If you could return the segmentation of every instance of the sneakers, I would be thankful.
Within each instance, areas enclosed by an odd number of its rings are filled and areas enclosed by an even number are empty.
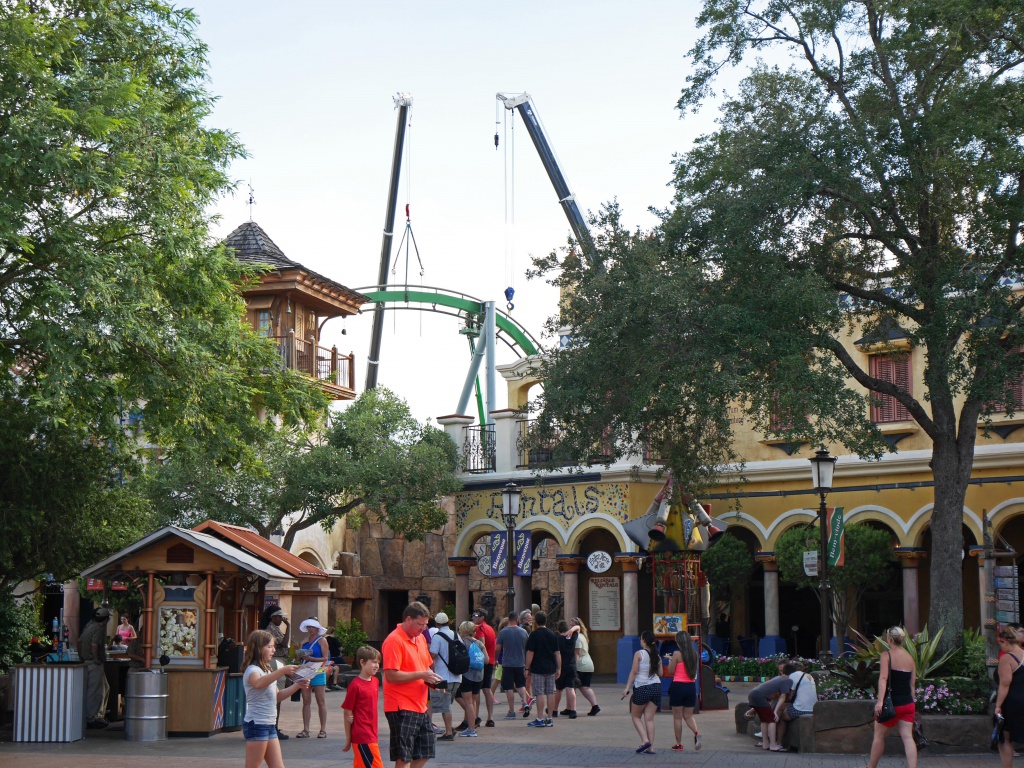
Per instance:
[[[685,751],[685,748],[683,744],[679,743],[678,743],[671,747],[672,751],[680,752]]]
[[[469,728],[468,722],[464,721],[457,726],[456,726],[454,730],[460,733],[467,731]]]
[[[522,713],[523,711],[522,717],[525,718],[529,718],[531,710],[529,705],[528,705],[523,708]]]
[[[598,714],[601,710],[600,706],[594,704],[588,714],[588,716],[594,716]]]
[[[431,727],[435,735],[441,735],[445,733],[444,728],[440,727],[437,726],[432,724]]]
[[[478,733],[475,730],[467,729],[457,735],[461,737],[467,737],[471,738],[474,737],[478,737]]]
[[[559,712],[557,711],[555,711],[551,713],[551,717],[557,717],[559,716]]]
[[[475,728],[480,726],[482,721],[480,717],[475,718],[475,723],[474,728]]]
[[[543,722],[544,727],[553,727],[553,722],[551,718],[544,720],[544,724]]]
[[[575,710],[571,710],[568,715],[569,720],[570,719],[576,719],[577,717],[577,713]]]
[[[495,727],[495,723],[492,719],[488,719],[485,724],[485,727]],[[513,715],[513,720],[514,718],[514,713],[512,713]]]
[[[569,716],[572,712],[573,711],[568,708],[561,710],[560,714],[565,716]]]
[[[437,737],[437,741],[454,741],[455,736],[454,732],[450,734],[444,734]]]
[[[511,710],[505,715],[504,719],[509,720],[513,720],[517,719],[517,715],[512,711]]]
[[[700,751],[702,746],[701,736],[699,732],[694,735],[694,746],[695,750]]]
[[[540,718],[536,718],[527,723],[527,727],[546,727],[546,722]]]

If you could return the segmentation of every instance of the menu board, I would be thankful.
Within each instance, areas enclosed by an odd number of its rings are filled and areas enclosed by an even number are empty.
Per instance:
[[[620,584],[620,577],[593,577],[589,579],[590,621],[590,630],[595,631],[617,631],[621,629]]]

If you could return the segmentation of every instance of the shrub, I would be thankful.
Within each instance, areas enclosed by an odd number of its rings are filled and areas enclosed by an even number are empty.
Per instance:
[[[361,628],[361,624],[357,619],[353,619],[349,622],[338,621],[335,627],[334,636],[341,643],[343,656],[347,659],[352,659],[359,647],[366,645],[369,641],[369,637]]]
[[[12,665],[27,661],[29,644],[34,636],[43,636],[45,633],[38,619],[38,609],[33,600],[18,603],[10,593],[2,592],[0,596],[0,625],[3,629],[0,633],[0,673],[7,673]]]
[[[759,658],[736,656],[732,657],[722,656],[717,658],[713,665],[714,672],[720,676],[753,677],[775,677],[778,673],[778,665],[780,661],[789,661],[790,657],[783,654],[770,657]],[[819,668],[819,662],[815,660],[796,658],[792,660],[803,665],[809,672]]]
[[[978,679],[987,678],[985,638],[975,629],[970,628],[963,631],[963,645],[941,669],[940,674],[945,677],[958,677]]]

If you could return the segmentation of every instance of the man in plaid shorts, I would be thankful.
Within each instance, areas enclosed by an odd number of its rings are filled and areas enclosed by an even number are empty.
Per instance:
[[[421,602],[412,602],[404,610],[402,623],[385,639],[382,649],[384,676],[384,709],[390,732],[390,758],[397,768],[420,768],[435,755],[435,738],[428,710],[428,686],[440,682],[441,678],[431,670],[432,660],[422,633],[429,621],[429,610]]]

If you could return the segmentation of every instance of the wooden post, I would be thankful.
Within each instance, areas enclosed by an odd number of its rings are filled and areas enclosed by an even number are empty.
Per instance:
[[[154,571],[148,571],[148,581],[147,592],[143,611],[144,615],[145,628],[146,636],[143,644],[145,663],[145,668],[150,668],[152,662],[153,642],[156,630],[156,622],[154,616],[153,601],[154,603]]]
[[[295,333],[294,329],[290,329],[288,335],[288,358],[287,367],[293,370],[297,368],[297,358],[295,340]]]
[[[331,359],[330,378],[333,383],[340,386],[341,382],[340,378],[340,374],[338,370],[338,353],[336,345],[331,348]]]
[[[350,353],[348,357],[348,388],[353,390],[355,389],[354,362],[354,353]]]
[[[213,606],[213,573],[208,571],[206,574],[206,585],[205,608],[203,639],[204,643],[204,666],[209,669],[211,666],[211,654],[213,635],[213,615],[217,612]]]

